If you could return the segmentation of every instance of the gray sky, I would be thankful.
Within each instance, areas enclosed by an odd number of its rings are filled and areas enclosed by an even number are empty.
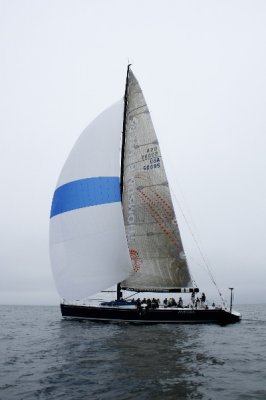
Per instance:
[[[228,298],[228,286],[236,287],[235,300],[242,303],[265,302],[266,261],[266,184],[265,180],[266,160],[265,154],[266,142],[266,2],[254,0],[192,1],[164,0],[71,0],[0,0],[0,132],[1,136],[0,157],[1,204],[0,213],[0,266],[1,270],[0,291],[0,303],[31,304],[57,304],[59,300],[53,281],[49,263],[48,242],[49,215],[51,200],[58,176],[69,151],[80,133],[93,118],[123,95],[127,61],[133,62],[133,70],[143,89],[160,143],[171,186],[194,233],[211,266],[219,286]],[[176,209],[186,251],[193,275],[202,288],[212,293],[207,276],[199,266],[202,262],[177,203]]]

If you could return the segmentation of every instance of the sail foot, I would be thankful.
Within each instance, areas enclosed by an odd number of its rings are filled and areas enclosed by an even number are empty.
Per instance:
[[[124,290],[138,292],[148,292],[167,293],[190,293],[194,292],[197,293],[199,292],[199,288],[188,287],[182,288],[184,287],[174,288],[132,288],[121,286],[121,289]]]

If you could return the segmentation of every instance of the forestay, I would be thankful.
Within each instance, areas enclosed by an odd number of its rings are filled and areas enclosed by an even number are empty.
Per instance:
[[[128,243],[133,266],[133,271],[128,279],[121,283],[121,288],[142,291],[159,291],[166,290],[173,291],[192,286],[187,264],[176,220],[171,197],[158,142],[153,126],[148,108],[139,85],[130,68],[128,74],[128,86],[126,92],[126,110],[124,167],[123,210]]]
[[[81,299],[107,288],[128,276],[131,269],[131,265],[126,238],[121,205],[120,186],[120,145],[123,117],[123,105],[122,100],[104,112],[89,125],[81,135],[69,156],[62,170],[53,199],[50,223],[50,252],[52,268],[58,292],[63,298],[68,300]]]

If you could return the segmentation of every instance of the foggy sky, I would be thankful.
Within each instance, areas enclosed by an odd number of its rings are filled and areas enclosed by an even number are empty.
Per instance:
[[[173,198],[187,256],[193,277],[202,289],[212,294],[208,276],[199,265],[203,263],[191,234],[191,229],[211,267],[220,288],[227,297],[228,287],[235,286],[235,300],[242,303],[265,302],[266,218],[265,148],[266,138],[266,2],[251,0],[228,1],[128,0],[49,0],[29,1],[0,0],[0,132],[1,136],[0,157],[1,204],[0,227],[1,246],[0,255],[0,304],[57,304],[59,300],[53,281],[49,260],[48,244],[49,212],[55,185],[64,162],[79,134],[103,110],[123,96],[127,62],[131,61],[133,70],[143,90],[159,140],[168,177],[174,194]]]

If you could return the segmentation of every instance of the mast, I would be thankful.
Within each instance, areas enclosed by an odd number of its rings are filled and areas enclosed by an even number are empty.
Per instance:
[[[121,203],[122,201],[123,194],[124,176],[124,156],[125,142],[126,122],[127,105],[128,93],[128,86],[129,72],[131,64],[128,64],[127,69],[126,83],[125,87],[124,102],[123,122],[122,135],[121,157],[120,181],[120,187]],[[117,301],[119,301],[122,297],[121,286],[120,281],[117,285]]]
[[[124,155],[125,141],[126,121],[127,104],[128,94],[128,86],[129,72],[131,64],[128,64],[127,69],[126,83],[125,87],[124,104],[123,123],[122,138],[121,157],[121,165],[120,182],[120,186],[121,200],[122,202],[123,190],[123,186],[124,176],[123,178],[124,172]]]

